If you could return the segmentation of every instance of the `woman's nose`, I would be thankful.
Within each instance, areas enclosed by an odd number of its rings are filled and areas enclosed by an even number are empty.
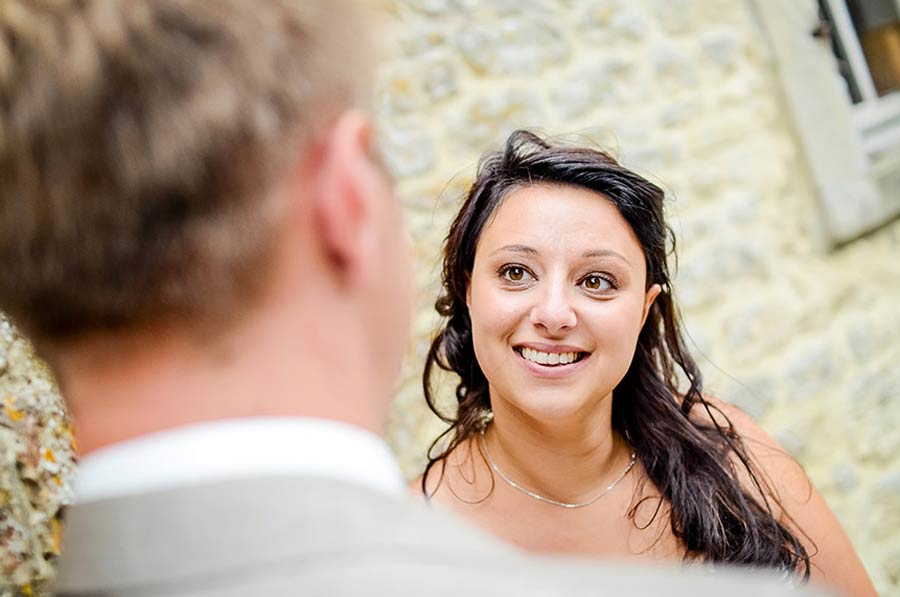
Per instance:
[[[533,306],[530,316],[531,323],[544,329],[551,334],[558,334],[575,326],[577,319],[568,290],[564,284],[545,285],[544,291],[538,295],[538,302]]]

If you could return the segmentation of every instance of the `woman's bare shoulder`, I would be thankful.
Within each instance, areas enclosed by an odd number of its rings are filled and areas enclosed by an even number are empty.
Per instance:
[[[800,504],[810,500],[813,487],[800,463],[750,416],[738,407],[717,397],[704,396],[704,404],[695,405],[691,415],[707,423],[713,422],[723,428],[731,428],[740,439],[749,458],[764,478],[760,480],[766,483],[776,499],[780,501],[787,498],[790,502]]]
[[[481,456],[477,443],[468,437],[442,458],[436,461],[422,474],[409,484],[410,492],[435,504],[454,510],[483,499],[486,487],[491,486],[491,476],[486,464]]]
[[[412,480],[407,484],[407,490],[410,497],[417,500],[427,500],[427,496],[423,493],[422,488],[422,480],[425,475],[420,475]]]
[[[714,397],[704,397],[710,408],[695,407],[697,417],[724,426],[730,426],[741,439],[748,456],[755,467],[759,480],[776,516],[804,543],[811,559],[811,575],[814,582],[826,585],[848,594],[861,595],[875,595],[875,589],[851,543],[836,517],[807,475],[802,465],[751,417],[734,405]],[[748,487],[749,492],[759,495],[755,487]]]

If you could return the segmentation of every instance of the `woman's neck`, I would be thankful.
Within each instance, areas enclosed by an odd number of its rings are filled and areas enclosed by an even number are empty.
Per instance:
[[[611,421],[611,407],[607,407],[591,416],[553,422],[538,421],[520,412],[495,407],[493,420],[485,432],[485,441],[492,460],[503,473],[518,484],[544,497],[567,503],[578,503],[595,497],[617,478],[630,462],[632,451],[626,440],[613,431]],[[604,402],[611,404],[611,396]]]

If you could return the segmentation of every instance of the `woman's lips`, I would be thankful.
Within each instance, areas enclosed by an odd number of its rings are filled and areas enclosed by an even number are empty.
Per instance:
[[[514,347],[514,349],[522,358],[528,361],[542,366],[557,367],[576,363],[585,357],[588,353],[578,350],[561,350],[547,351],[539,350],[525,346]]]
[[[526,369],[540,377],[553,378],[565,376],[581,368],[591,354],[589,352],[581,350],[576,347],[560,346],[547,347],[542,350],[537,349],[532,345],[517,345],[513,349]]]

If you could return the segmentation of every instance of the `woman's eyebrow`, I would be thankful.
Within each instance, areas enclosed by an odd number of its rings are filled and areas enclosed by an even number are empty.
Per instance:
[[[537,250],[531,247],[525,245],[517,244],[511,245],[506,245],[497,249],[490,254],[493,255],[505,251],[507,252],[520,253],[532,255],[536,255],[538,252]]]
[[[621,254],[615,251],[607,249],[596,249],[586,251],[583,255],[584,258],[602,257],[612,257],[617,258],[623,261],[630,266],[631,262],[625,257]]]

